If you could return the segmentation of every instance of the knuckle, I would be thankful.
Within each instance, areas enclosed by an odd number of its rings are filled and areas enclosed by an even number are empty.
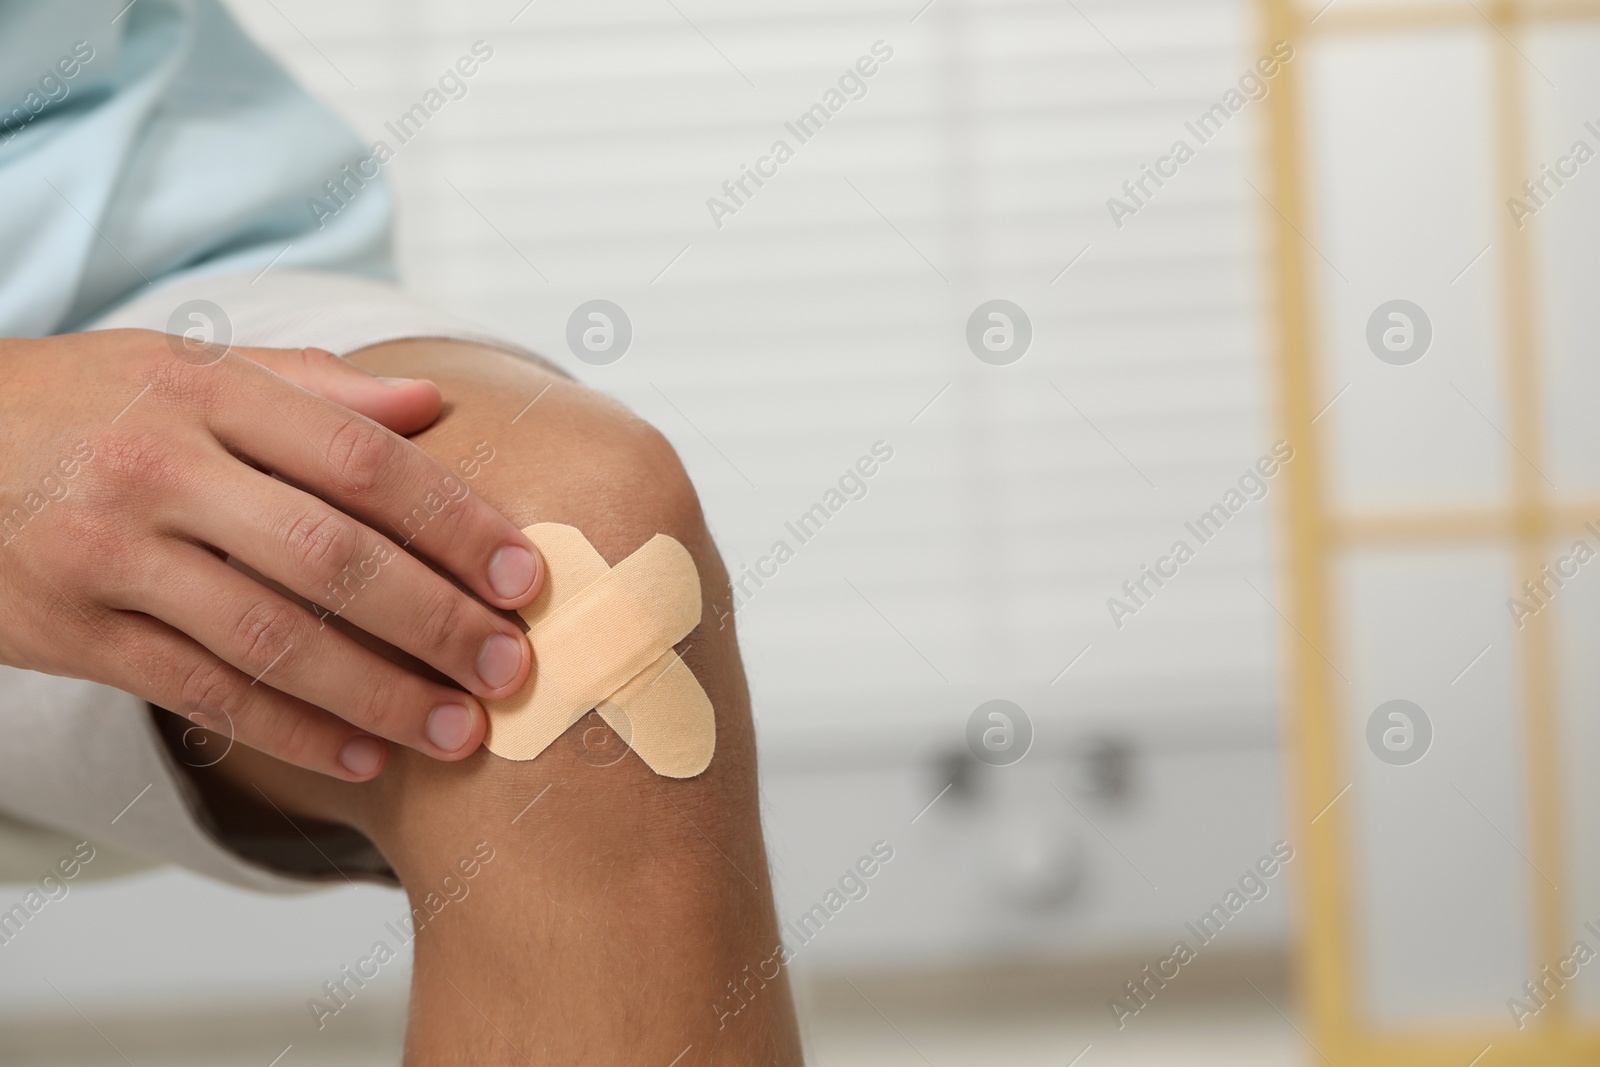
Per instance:
[[[264,601],[252,604],[241,616],[235,628],[234,638],[242,659],[248,663],[258,665],[264,669],[294,646],[302,623],[296,616],[300,611],[288,602]]]
[[[319,366],[320,361],[315,358],[315,350],[303,348],[276,350],[275,361],[281,365],[280,373],[287,371],[292,372],[284,375],[294,380]]]
[[[326,756],[325,732],[313,714],[291,714],[277,716],[270,741],[273,755],[288,762],[303,766],[318,762]]]
[[[258,350],[256,360],[278,375],[303,388],[308,388],[309,384],[325,374],[337,364],[342,364],[342,360],[328,352],[317,348],[270,348]]]
[[[151,333],[152,342],[145,347],[146,369],[143,377],[153,396],[161,401],[202,412],[213,411],[219,404],[226,385],[225,373],[217,373],[222,365],[230,363],[226,356],[214,366],[199,366],[175,357],[168,344],[168,339],[159,334]],[[230,371],[238,365],[234,360]]]
[[[350,490],[359,496],[369,494],[380,485],[390,466],[398,460],[402,440],[371,421],[352,414],[335,430],[328,447],[328,460],[347,483]]]
[[[179,712],[209,729],[221,717],[232,716],[238,709],[243,693],[243,687],[240,675],[226,664],[218,660],[208,659],[192,667],[185,675],[179,688]]]
[[[188,476],[187,469],[170,439],[155,430],[131,429],[99,435],[94,445],[94,456],[101,480],[109,483],[120,493],[145,493],[182,483]]]
[[[453,588],[447,587],[430,595],[426,603],[416,616],[416,636],[420,649],[433,652],[452,647],[471,631],[473,620],[464,595],[457,593]]]
[[[324,349],[313,347],[303,347],[292,351],[293,357],[309,371],[332,371],[341,372],[349,370],[350,366],[345,360]]]
[[[466,532],[472,518],[479,514],[474,507],[472,494],[466,485],[452,475],[445,475],[435,492],[441,505],[434,522],[436,539],[445,542],[454,541],[458,536]]]
[[[300,516],[293,521],[284,535],[284,543],[290,558],[308,573],[317,585],[334,582],[357,555],[359,538],[353,523],[333,511],[315,511]]]
[[[401,738],[418,732],[409,711],[417,705],[416,695],[405,681],[400,668],[386,664],[380,669],[376,670],[361,689],[361,695],[352,720],[374,733],[391,738]]]
[[[409,501],[409,510],[399,517],[395,527],[406,544],[417,543],[436,545],[450,544],[468,532],[464,521],[475,512],[470,491],[459,479],[447,474],[436,483],[431,483]]]

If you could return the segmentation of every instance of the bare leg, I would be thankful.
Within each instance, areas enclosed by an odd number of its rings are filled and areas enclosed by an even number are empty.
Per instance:
[[[368,835],[390,860],[416,908],[464,881],[459,864],[493,853],[469,882],[470,895],[443,908],[417,935],[406,1064],[674,1064],[708,1064],[799,1064],[802,1059],[787,979],[773,961],[779,942],[759,821],[754,748],[747,690],[731,623],[726,573],[705,528],[694,493],[670,448],[658,434],[614,404],[575,384],[498,352],[458,343],[413,341],[376,346],[351,358],[379,374],[433,378],[445,392],[447,416],[415,439],[446,466],[478,459],[470,487],[520,525],[552,520],[578,526],[612,565],[661,531],[687,546],[701,572],[705,601],[701,626],[678,648],[717,709],[717,752],[704,775],[681,781],[657,777],[592,716],[531,762],[506,761],[487,752],[447,765],[394,746],[387,769],[373,782],[355,785],[317,776],[239,747],[215,768],[196,774],[219,803],[245,809],[263,794],[294,816],[350,825]]]

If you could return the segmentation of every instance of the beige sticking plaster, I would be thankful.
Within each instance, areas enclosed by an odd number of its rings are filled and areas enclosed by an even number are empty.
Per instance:
[[[544,522],[524,529],[546,561],[546,581],[539,595],[520,613],[528,625],[536,665],[529,682],[512,697],[486,703],[490,723],[485,745],[498,756],[530,761],[591,710],[596,710],[653,771],[666,777],[691,778],[708,767],[715,745],[715,718],[707,695],[673,648],[698,624],[702,613],[699,577],[688,551],[675,539],[660,533],[612,569],[576,527]]]

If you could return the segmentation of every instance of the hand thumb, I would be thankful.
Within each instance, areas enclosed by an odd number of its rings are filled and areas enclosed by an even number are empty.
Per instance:
[[[442,400],[437,385],[424,379],[379,378],[327,351],[314,348],[290,349],[238,348],[236,353],[262,365],[296,384],[333,402],[349,408],[402,435],[417,432],[434,422],[441,414]]]

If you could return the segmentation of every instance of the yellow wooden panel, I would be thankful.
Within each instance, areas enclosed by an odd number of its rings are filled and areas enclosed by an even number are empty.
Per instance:
[[[1322,445],[1315,427],[1317,276],[1309,261],[1313,194],[1302,134],[1301,67],[1285,68],[1268,106],[1268,183],[1276,210],[1265,214],[1274,282],[1277,404],[1282,431],[1298,450],[1278,514],[1282,573],[1294,627],[1284,638],[1283,696],[1292,773],[1288,805],[1292,837],[1306,842],[1298,931],[1300,991],[1316,1053],[1338,1067],[1600,1064],[1600,1027],[1575,1025],[1565,1001],[1557,998],[1526,1031],[1491,1026],[1476,1033],[1374,1030],[1360,1017],[1355,963],[1360,918],[1352,913],[1350,828],[1338,805],[1329,806],[1347,780],[1330,665],[1338,610],[1328,582],[1335,554],[1351,544],[1492,541],[1511,545],[1520,571],[1533,574],[1544,561],[1550,534],[1575,529],[1600,511],[1594,501],[1549,499],[1536,472],[1544,452],[1533,261],[1526,231],[1519,231],[1504,213],[1497,248],[1502,258],[1508,441],[1528,462],[1515,464],[1508,506],[1374,515],[1336,515],[1329,510]],[[1261,0],[1264,41],[1304,41],[1318,33],[1390,33],[1475,22],[1506,41],[1494,48],[1492,117],[1500,196],[1515,193],[1527,163],[1523,69],[1509,43],[1529,20],[1600,20],[1598,0],[1501,0],[1495,3],[1328,7],[1312,18],[1290,0]],[[1558,887],[1564,864],[1551,619],[1539,617],[1521,630],[1517,652],[1530,858],[1534,867],[1553,875],[1531,883],[1533,949],[1541,960],[1561,957],[1567,906]]]

